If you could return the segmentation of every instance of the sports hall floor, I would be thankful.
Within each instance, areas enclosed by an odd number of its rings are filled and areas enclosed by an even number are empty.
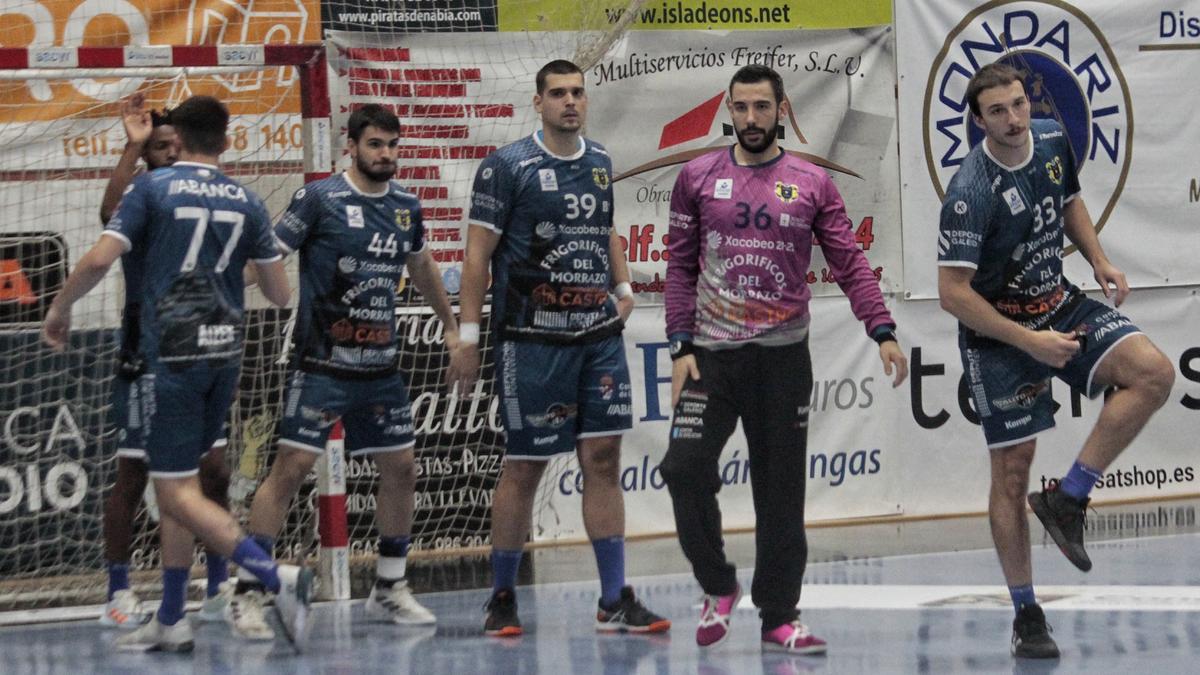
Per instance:
[[[921,522],[811,528],[810,559],[801,603],[804,621],[830,644],[828,656],[790,656],[760,651],[757,617],[746,598],[734,618],[731,638],[714,648],[700,650],[693,639],[699,594],[675,540],[630,542],[627,558],[630,579],[649,607],[675,621],[669,636],[600,636],[591,627],[598,588],[589,546],[534,550],[525,562],[518,597],[526,635],[514,640],[487,639],[480,635],[488,574],[483,558],[416,565],[411,575],[422,601],[440,617],[437,627],[416,630],[361,622],[361,601],[315,604],[310,642],[301,655],[283,643],[253,645],[232,640],[223,624],[199,627],[191,656],[119,654],[108,647],[115,634],[90,620],[0,627],[0,674],[35,673],[407,673],[503,674],[512,673],[765,675],[885,673],[1200,673],[1200,499],[1099,507],[1088,515],[1089,550],[1096,566],[1088,575],[1077,571],[1047,542],[1036,519],[1031,523],[1036,588],[1063,655],[1057,663],[1014,660],[1008,650],[1012,611],[982,516]],[[747,588],[753,555],[752,535],[733,535],[726,541]]]

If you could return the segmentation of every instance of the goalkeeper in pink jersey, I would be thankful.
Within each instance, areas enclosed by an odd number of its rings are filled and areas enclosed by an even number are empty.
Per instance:
[[[807,429],[813,376],[808,344],[810,290],[807,281],[814,235],[818,238],[830,268],[867,332],[878,344],[884,370],[896,387],[907,377],[907,361],[896,340],[895,327],[869,263],[855,243],[843,201],[825,170],[783,151],[777,144],[778,127],[788,108],[781,77],[769,67],[753,65],[740,69],[731,80],[727,103],[738,143],[696,158],[683,167],[672,191],[666,297],[667,330],[673,362],[672,385],[673,418],[668,451],[660,467],[671,494],[680,543],[706,596],[695,639],[703,647],[725,639],[732,612],[742,594],[734,566],[725,559],[717,494],[721,486],[718,459],[740,417],[747,437],[756,520],[757,564],[750,594],[762,617],[762,647],[794,653],[823,654],[827,644],[801,624],[797,607],[807,556],[804,516]]]

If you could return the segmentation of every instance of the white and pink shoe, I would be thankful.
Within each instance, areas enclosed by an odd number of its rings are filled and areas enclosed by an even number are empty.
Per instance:
[[[739,601],[742,596],[742,589],[739,583],[732,594],[723,596],[709,595],[704,595],[702,612],[696,634],[696,641],[699,646],[704,647],[713,646],[723,641],[728,635],[731,616]]]
[[[813,635],[805,625],[797,619],[789,623],[784,624],[768,632],[764,631],[762,635],[762,645],[764,650],[784,652],[794,654],[806,654],[813,655],[827,653],[827,642]]]

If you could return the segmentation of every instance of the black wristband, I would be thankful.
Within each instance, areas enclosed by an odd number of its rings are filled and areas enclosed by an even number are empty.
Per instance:
[[[676,360],[684,356],[694,353],[694,346],[692,340],[671,340],[669,344],[669,353],[672,361]]]
[[[879,345],[889,341],[898,342],[894,327],[889,325],[885,325],[876,328],[871,334],[871,338]]]

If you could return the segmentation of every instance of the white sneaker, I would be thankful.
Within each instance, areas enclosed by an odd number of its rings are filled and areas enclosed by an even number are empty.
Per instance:
[[[143,608],[139,599],[131,589],[123,589],[115,592],[111,600],[106,604],[103,612],[99,619],[99,623],[104,626],[131,630],[137,628],[149,620],[149,613]]]
[[[172,626],[163,626],[156,616],[136,630],[117,639],[114,644],[119,651],[188,653],[194,649],[193,634],[189,622],[182,619]]]
[[[245,640],[252,641],[272,641],[275,637],[275,630],[266,622],[264,610],[269,598],[260,590],[250,590],[243,593],[232,593],[223,609],[223,616],[235,635]]]
[[[308,625],[307,621],[309,608],[315,589],[315,580],[313,571],[309,568],[290,565],[279,565],[277,572],[281,585],[279,592],[275,596],[275,611],[286,636],[293,645],[300,649],[307,638]]]
[[[383,588],[377,585],[373,587],[365,606],[368,619],[374,621],[382,621],[405,625],[428,625],[436,623],[436,617],[426,608],[419,603],[408,588],[406,580],[398,580],[389,588]]]
[[[225,610],[229,603],[236,584],[235,580],[230,579],[222,583],[217,594],[210,597],[206,596],[195,618],[199,623],[214,623],[223,621],[225,617]]]

